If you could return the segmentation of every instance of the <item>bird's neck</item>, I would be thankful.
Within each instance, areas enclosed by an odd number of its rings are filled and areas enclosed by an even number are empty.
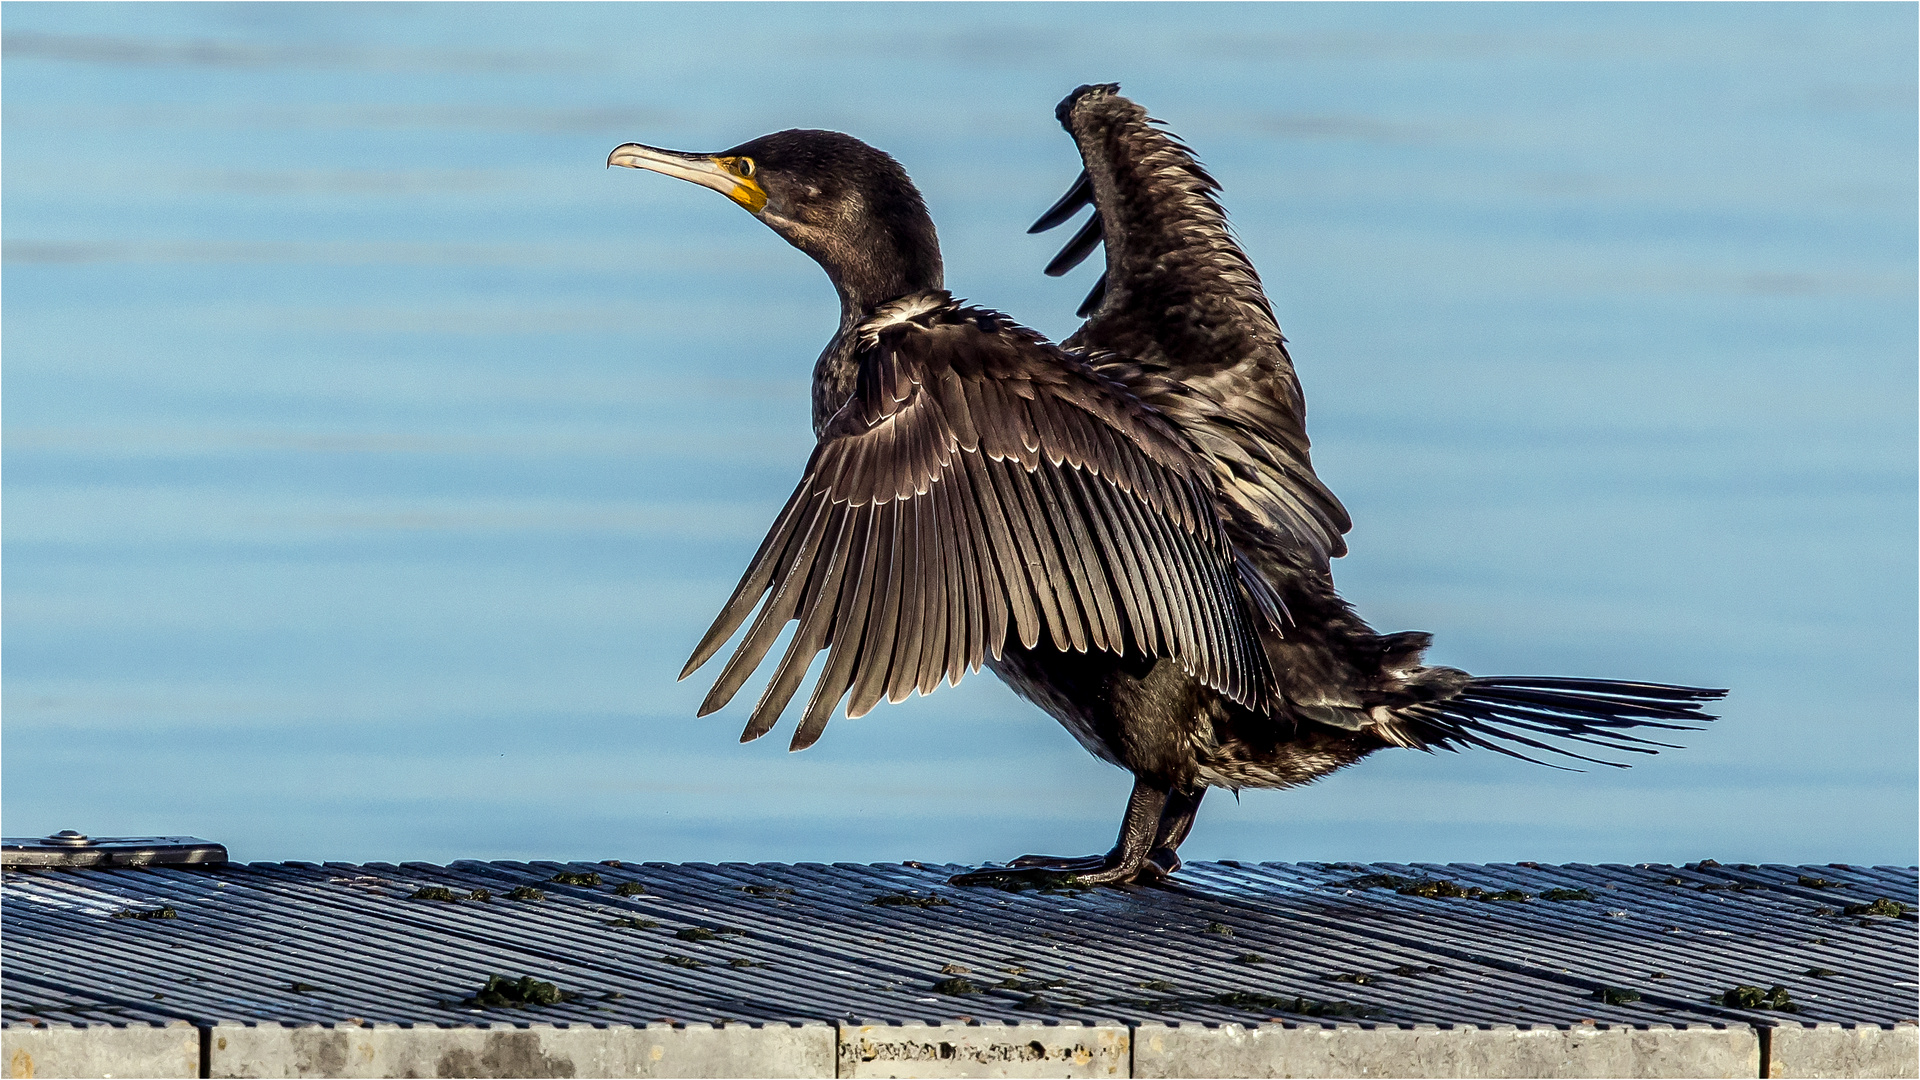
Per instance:
[[[873,315],[880,306],[904,296],[944,287],[943,268],[937,245],[929,244],[912,248],[875,244],[856,259],[844,261],[829,272],[841,303],[840,325],[816,364],[813,381],[813,423],[816,435],[854,392],[858,372],[856,327]]]
[[[864,245],[852,252],[842,252],[843,258],[828,272],[841,302],[843,328],[851,327],[869,316],[882,305],[907,295],[944,287],[943,265],[937,246],[932,243],[905,245],[890,244],[882,241]]]

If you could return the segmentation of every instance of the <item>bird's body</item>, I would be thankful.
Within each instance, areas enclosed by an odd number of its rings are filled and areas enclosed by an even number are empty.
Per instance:
[[[698,668],[759,610],[701,710],[710,713],[732,698],[790,620],[800,623],[742,737],[770,731],[820,650],[829,654],[792,742],[796,750],[814,742],[843,699],[851,716],[985,666],[1071,731],[1087,750],[1135,775],[1135,789],[1114,851],[1085,859],[1022,858],[1016,866],[1075,870],[1087,881],[1150,880],[1171,872],[1204,790],[1305,784],[1385,747],[1560,750],[1541,735],[1642,752],[1652,745],[1623,729],[1705,719],[1698,706],[1719,691],[1598,680],[1484,679],[1420,662],[1428,634],[1375,634],[1334,592],[1329,562],[1345,552],[1346,510],[1313,473],[1298,379],[1256,272],[1229,232],[1211,181],[1188,151],[1111,86],[1087,86],[1063,101],[1057,115],[1079,146],[1086,172],[1035,228],[1055,226],[1089,203],[1096,212],[1047,271],[1061,274],[1104,244],[1107,269],[1082,310],[1088,321],[1061,345],[945,292],[931,217],[897,162],[845,135],[783,131],[718,155],[687,155],[628,144],[609,162],[658,170],[724,191],[824,266],[841,296],[842,324],[816,364],[812,399],[818,445],[796,490],[686,670]]]

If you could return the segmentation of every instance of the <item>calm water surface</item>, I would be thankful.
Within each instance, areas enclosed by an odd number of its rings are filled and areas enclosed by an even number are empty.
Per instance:
[[[1023,234],[1078,168],[1051,107],[1078,82],[1117,80],[1199,149],[1276,301],[1310,398],[1316,465],[1358,522],[1338,581],[1376,627],[1435,631],[1434,660],[1481,672],[1643,677],[1733,687],[1724,722],[1628,772],[1559,773],[1486,755],[1387,753],[1308,790],[1213,797],[1188,851],[1244,859],[1913,861],[1916,841],[1915,10],[1913,6],[328,6],[4,5],[4,830],[199,834],[248,859],[982,859],[1107,847],[1129,782],[987,676],[833,727],[804,755],[734,740],[748,706],[696,721],[705,681],[673,678],[795,480],[808,448],[806,376],[837,315],[819,269],[720,197],[601,164],[620,141],[714,150],[783,126],[842,128],[898,155],[930,199],[956,291],[1061,336],[1093,272],[1041,277],[1058,238]]]

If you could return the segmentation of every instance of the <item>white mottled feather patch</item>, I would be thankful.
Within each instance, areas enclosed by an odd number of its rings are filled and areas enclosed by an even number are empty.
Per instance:
[[[937,311],[951,303],[950,298],[941,293],[923,292],[898,299],[884,304],[877,308],[872,316],[860,323],[857,329],[864,344],[870,346],[876,343],[881,332],[894,326],[905,324],[924,315]]]

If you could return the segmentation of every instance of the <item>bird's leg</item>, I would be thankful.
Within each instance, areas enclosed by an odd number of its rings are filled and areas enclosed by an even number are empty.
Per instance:
[[[979,871],[955,876],[949,880],[955,885],[994,885],[1027,878],[1039,879],[1050,874],[1069,873],[1081,884],[1129,883],[1148,866],[1149,857],[1161,835],[1161,823],[1169,798],[1168,791],[1137,777],[1130,798],[1117,843],[1105,856],[1091,856],[1077,859],[1026,855],[1013,863],[1015,869]],[[1151,880],[1157,880],[1166,874],[1156,869],[1150,870]],[[1187,812],[1187,827],[1192,823],[1190,808]],[[1185,830],[1183,826],[1178,833],[1184,839]]]
[[[1136,778],[1116,844],[1106,857],[1102,868],[1075,874],[1081,882],[1091,884],[1131,882],[1147,863],[1169,795],[1166,789],[1154,786],[1143,778]]]
[[[1157,827],[1152,847],[1141,877],[1157,872],[1159,878],[1170,876],[1183,865],[1177,854],[1177,849],[1190,832],[1206,789],[1203,785],[1190,793],[1176,789],[1169,793]]]

